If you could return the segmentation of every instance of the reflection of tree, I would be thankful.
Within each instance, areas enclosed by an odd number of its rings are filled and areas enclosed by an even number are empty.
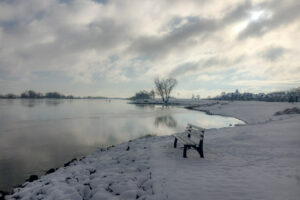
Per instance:
[[[164,116],[156,117],[156,118],[154,123],[156,127],[161,126],[159,125],[163,125],[173,128],[177,126],[177,122],[176,121],[171,115],[166,115],[168,116]]]
[[[149,109],[154,109],[155,107],[155,105],[151,105],[150,103],[150,105],[140,104],[134,104],[137,108],[144,109],[151,108]]]
[[[162,105],[161,108],[163,110],[170,110],[170,106],[166,105]]]
[[[55,99],[51,100],[47,99],[45,102],[47,106],[57,106],[62,103],[64,103],[64,100],[57,100]]]
[[[30,107],[28,108],[34,107],[41,104],[42,102],[42,100],[32,99],[21,99],[21,104],[26,107]]]

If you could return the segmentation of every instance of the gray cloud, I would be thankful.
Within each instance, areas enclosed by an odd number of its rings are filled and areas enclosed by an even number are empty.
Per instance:
[[[189,39],[195,36],[203,36],[203,35],[214,31],[218,28],[215,20],[191,17],[187,18],[188,22],[180,27],[175,29],[168,33],[162,36],[144,36],[139,38],[133,42],[129,49],[130,50],[141,54],[151,58],[158,57],[162,57],[169,53],[174,49],[178,49],[182,50],[188,46],[193,45],[189,41]],[[176,18],[176,20],[181,20],[183,19]]]
[[[224,26],[235,22],[240,21],[246,18],[249,14],[249,10],[253,9],[254,6],[252,4],[250,0],[245,0],[245,1],[241,3],[236,6],[229,12],[227,10],[231,8],[226,8],[224,11],[224,13],[227,13],[221,21],[221,24]]]
[[[260,56],[266,60],[271,61],[276,61],[282,56],[283,56],[284,52],[285,54],[287,50],[285,48],[279,47],[275,47],[271,46],[273,47],[269,47],[265,50],[259,53]]]
[[[200,65],[198,62],[187,62],[189,63],[185,63],[177,66],[170,72],[170,76],[173,77],[183,76],[192,71],[195,71],[199,69]]]
[[[6,32],[5,39],[1,45],[4,48],[0,48],[0,68],[5,68],[14,71],[18,68],[24,72],[33,69],[42,69],[46,70],[49,68],[65,71],[66,70],[70,70],[69,76],[73,74],[72,67],[79,63],[81,55],[87,51],[95,51],[100,55],[112,51],[130,38],[130,28],[124,24],[118,24],[112,19],[102,19],[96,22],[90,24],[84,28],[79,28],[74,25],[73,26],[65,24],[51,24],[55,22],[48,18],[32,22],[26,25],[22,25],[15,27],[6,27],[5,32]],[[42,42],[44,39],[48,37],[49,34],[49,41]]]
[[[108,0],[93,0],[94,1],[102,4],[106,4],[110,1]]]
[[[182,64],[179,65],[173,68],[173,69],[169,74],[169,76],[179,78],[187,75],[192,73],[196,73],[207,70],[207,69],[211,69],[215,67],[216,69],[220,69],[237,65],[247,59],[247,55],[240,55],[233,59],[231,59],[224,57],[217,57],[217,56],[199,60],[200,61],[194,62],[189,62]]]
[[[202,60],[197,61],[199,62],[188,62],[177,66],[168,74],[172,77],[181,77],[193,72],[196,73],[202,70],[215,66],[221,66],[225,67],[228,65],[229,61],[227,59],[221,58],[213,57],[208,59]]]
[[[194,38],[200,38],[204,41],[206,37],[208,37],[227,26],[238,21],[245,19],[250,14],[248,13],[253,7],[251,1],[246,0],[235,6],[227,7],[224,11],[225,14],[223,18],[220,19],[216,18],[205,18],[197,16],[181,17],[176,16],[168,22],[163,26],[171,28],[176,27],[168,33],[161,36],[144,36],[140,37],[133,41],[129,49],[131,51],[147,56],[152,59],[157,57],[159,58],[163,57],[171,52],[175,50],[183,51],[185,49],[198,44],[193,41]],[[181,26],[177,27],[184,20],[188,21]]]

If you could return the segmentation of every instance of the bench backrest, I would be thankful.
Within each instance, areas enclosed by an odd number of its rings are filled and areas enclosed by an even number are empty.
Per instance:
[[[205,130],[204,128],[194,125],[190,124],[188,124],[186,128],[186,132],[188,135],[189,138],[192,134],[193,135],[197,137],[201,137],[201,139],[203,139]]]

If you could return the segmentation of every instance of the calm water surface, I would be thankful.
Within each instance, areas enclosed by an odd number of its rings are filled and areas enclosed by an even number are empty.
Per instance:
[[[177,107],[147,106],[140,106],[129,104],[123,100],[113,100],[111,101],[101,100],[10,100],[2,99],[0,102],[0,190],[9,190],[14,186],[23,182],[29,175],[34,174],[41,175],[50,168],[58,167],[75,157],[83,156],[92,152],[98,147],[121,143],[147,134],[166,135],[178,132],[183,131],[187,123],[191,123],[206,128],[216,128],[229,126],[231,124],[244,123],[234,118],[207,115],[201,112],[189,110]]]

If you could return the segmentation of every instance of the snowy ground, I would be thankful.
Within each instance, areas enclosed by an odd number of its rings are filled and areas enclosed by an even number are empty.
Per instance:
[[[253,102],[232,102],[207,105],[207,101],[205,106],[201,106],[195,109],[204,110],[212,113],[236,117],[245,121],[248,125],[228,128],[206,130],[204,144],[205,159],[201,159],[196,151],[188,150],[188,158],[182,158],[182,148],[173,149],[173,136],[155,137],[148,137],[121,144],[104,151],[100,149],[82,160],[75,161],[69,167],[63,167],[51,174],[42,177],[38,180],[31,183],[26,183],[24,188],[15,189],[14,194],[5,198],[10,199],[160,199],[272,199],[286,199],[293,200],[299,199],[300,191],[300,115],[289,115],[273,116],[274,113],[291,107],[300,107],[300,104]]]
[[[283,102],[285,103],[279,102],[267,102],[247,101],[225,102],[219,101],[219,103],[205,106],[201,106],[194,109],[197,110],[209,111],[209,113],[235,117],[248,123],[249,124],[253,124],[264,123],[269,121],[288,118],[294,115],[288,116],[290,115],[274,116],[276,111],[281,111],[287,108],[298,107],[300,108],[300,103],[294,103],[294,104]]]

